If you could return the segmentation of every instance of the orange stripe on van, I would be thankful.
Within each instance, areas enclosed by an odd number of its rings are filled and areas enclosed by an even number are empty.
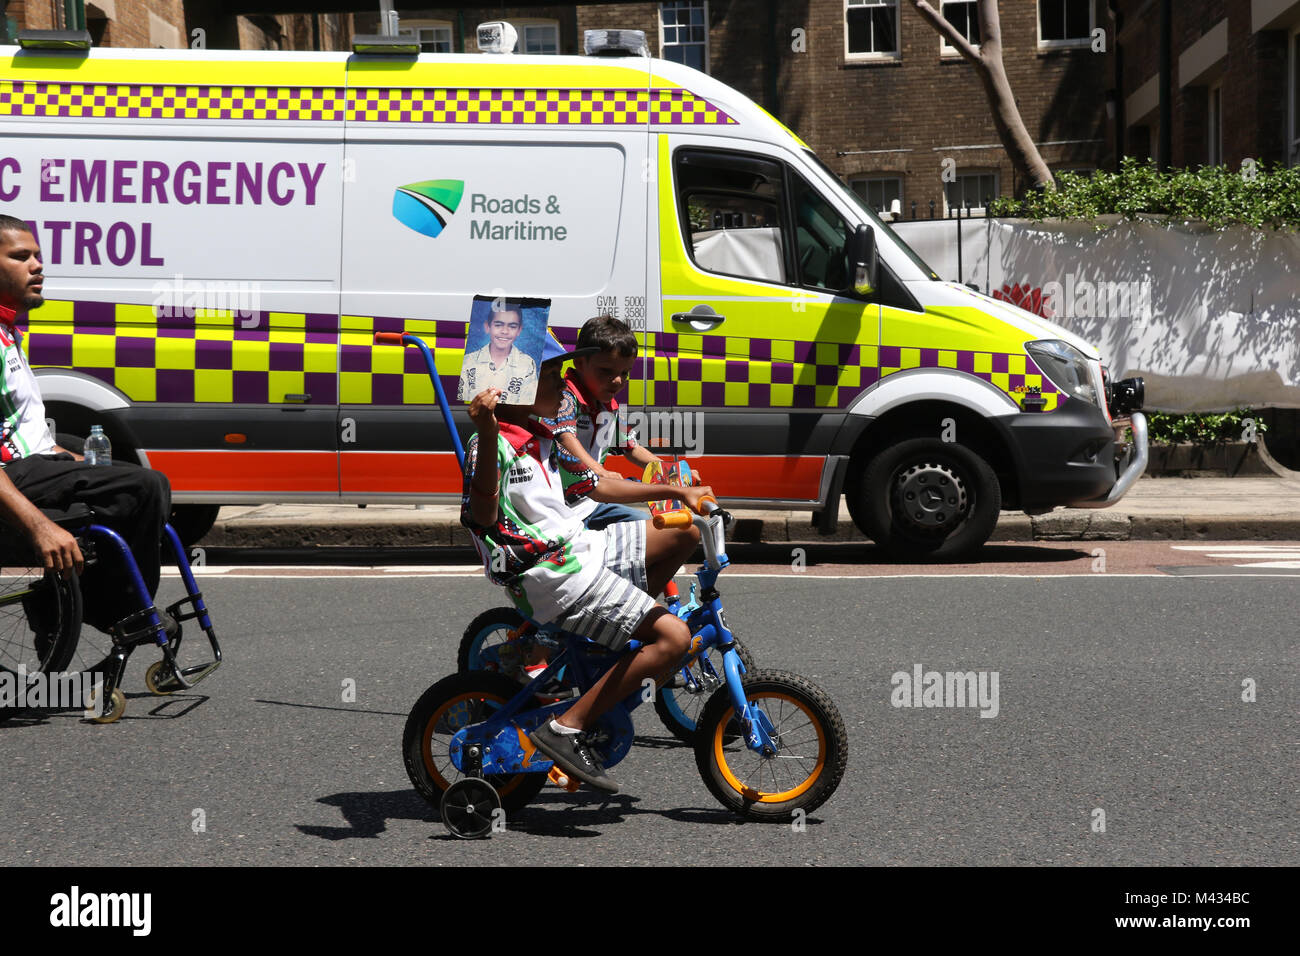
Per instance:
[[[277,493],[317,493],[338,494],[338,454],[330,451],[302,451],[268,452],[245,450],[210,450],[146,449],[151,468],[166,473],[174,492],[265,492],[269,497]]]
[[[462,490],[462,476],[453,452],[344,452],[339,459],[342,494],[381,493],[432,494],[460,494]]]
[[[817,500],[822,472],[826,459],[821,456],[766,456],[686,455],[685,460],[702,474],[704,483],[711,486],[724,503],[740,499],[778,499]],[[640,469],[620,456],[607,459],[606,466],[629,477],[640,477]]]

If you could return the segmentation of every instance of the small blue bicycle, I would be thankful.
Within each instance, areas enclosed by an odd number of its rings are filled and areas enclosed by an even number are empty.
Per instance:
[[[788,822],[796,810],[810,812],[832,797],[847,763],[848,743],[843,721],[831,699],[809,680],[776,669],[747,672],[726,622],[716,578],[729,563],[725,551],[725,529],[730,515],[715,507],[708,516],[681,514],[699,525],[706,561],[696,572],[701,602],[682,615],[693,636],[688,666],[711,652],[720,652],[726,681],[705,702],[697,724],[694,746],[697,766],[709,791],[727,808],[753,820]],[[525,688],[505,675],[482,670],[454,674],[433,685],[422,695],[408,717],[403,736],[403,757],[411,781],[424,798],[439,806],[444,823],[454,835],[469,838],[489,835],[495,809],[517,810],[528,803],[550,779],[571,792],[579,786],[533,748],[527,733],[570,707],[568,700],[544,704],[537,695],[563,669],[581,694],[617,661],[618,655],[580,636],[559,632],[566,646]],[[608,769],[625,757],[635,739],[631,713],[652,695],[638,691],[603,716],[591,737],[593,750]],[[628,652],[641,646],[632,640]]]
[[[716,579],[728,564],[724,531],[732,518],[713,502],[707,502],[705,516],[680,510],[657,515],[655,521],[661,527],[693,522],[699,526],[706,560],[696,572],[698,597],[673,609],[689,626],[693,642],[681,674],[714,674],[713,689],[694,720],[693,739],[697,766],[709,791],[727,808],[755,821],[788,822],[796,811],[810,812],[834,795],[847,765],[848,742],[843,720],[831,699],[808,679],[778,670],[749,670],[727,625]],[[550,780],[572,792],[579,786],[532,746],[527,734],[569,708],[568,700],[545,702],[561,673],[578,695],[587,691],[618,659],[619,654],[577,635],[539,628],[538,632],[564,646],[526,686],[502,672],[469,669],[445,678],[427,689],[410,712],[404,729],[402,749],[407,773],[418,792],[439,808],[444,824],[457,837],[474,838],[490,835],[496,809],[516,810],[526,805]],[[635,739],[631,712],[655,696],[644,690],[633,694],[604,715],[590,736],[592,749],[607,769],[625,758]],[[414,345],[423,352],[443,417],[460,460],[464,454],[428,346],[413,334],[377,333],[376,343]],[[722,673],[717,675],[709,656],[720,656]],[[625,651],[634,652],[641,645],[632,640]]]

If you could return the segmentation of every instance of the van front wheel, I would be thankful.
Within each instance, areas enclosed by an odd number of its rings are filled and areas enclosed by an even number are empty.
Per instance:
[[[892,555],[907,559],[930,558],[954,559],[967,557],[979,549],[993,533],[1001,507],[1000,487],[994,471],[982,457],[962,445],[929,438],[916,438],[891,446],[872,459],[864,473],[857,493],[862,497],[854,510],[861,518],[864,533]]]

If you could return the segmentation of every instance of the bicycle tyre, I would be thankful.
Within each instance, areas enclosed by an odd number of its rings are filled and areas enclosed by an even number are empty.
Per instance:
[[[517,609],[511,606],[503,606],[484,611],[474,618],[465,630],[458,649],[457,668],[460,673],[483,670],[495,671],[484,653],[507,643],[507,633],[521,626],[525,619]]]
[[[654,702],[656,713],[672,735],[686,743],[694,744],[701,714],[708,700],[712,699],[712,694],[705,691],[693,694],[685,688],[674,688],[664,687],[659,690]],[[722,665],[723,654],[715,648],[710,650],[709,657],[715,672],[721,681],[719,689],[726,686],[726,680]],[[747,673],[753,672],[755,668],[752,656],[742,642],[735,638],[735,646]],[[692,664],[692,671],[698,671],[700,666],[698,660]]]
[[[82,622],[82,600],[77,576],[64,579],[59,573],[35,566],[19,567],[11,566],[0,571],[0,670],[14,674],[14,681],[21,666],[28,674],[64,671],[75,653]],[[0,706],[0,721],[13,717],[27,709],[14,706]]]
[[[491,707],[504,705],[520,691],[520,685],[503,675],[485,671],[452,674],[429,687],[411,710],[404,729],[402,747],[404,764],[413,786],[429,803],[440,810],[443,794],[451,785],[467,776],[454,768],[448,750],[452,736],[461,728],[485,720]],[[496,789],[506,812],[518,810],[531,801],[544,786],[548,778],[546,773],[521,773],[509,775],[486,775],[485,779]]]
[[[758,670],[744,676],[741,682],[749,702],[766,701],[764,708],[782,745],[782,757],[771,761],[748,749],[742,739],[728,740],[728,725],[735,719],[730,694],[724,687],[715,693],[705,706],[695,744],[698,770],[710,792],[727,808],[748,819],[765,822],[791,823],[796,811],[811,812],[826,802],[837,789],[847,765],[848,741],[843,719],[828,695],[809,680],[782,670]],[[808,743],[816,744],[816,753],[803,752]],[[770,778],[773,789],[760,790]],[[809,726],[814,736],[803,736]]]

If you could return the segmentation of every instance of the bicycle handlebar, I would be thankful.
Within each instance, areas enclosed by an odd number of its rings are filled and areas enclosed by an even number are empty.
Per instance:
[[[374,335],[374,343],[378,345],[395,345],[400,346],[404,345],[404,333],[386,332],[376,332]]]

